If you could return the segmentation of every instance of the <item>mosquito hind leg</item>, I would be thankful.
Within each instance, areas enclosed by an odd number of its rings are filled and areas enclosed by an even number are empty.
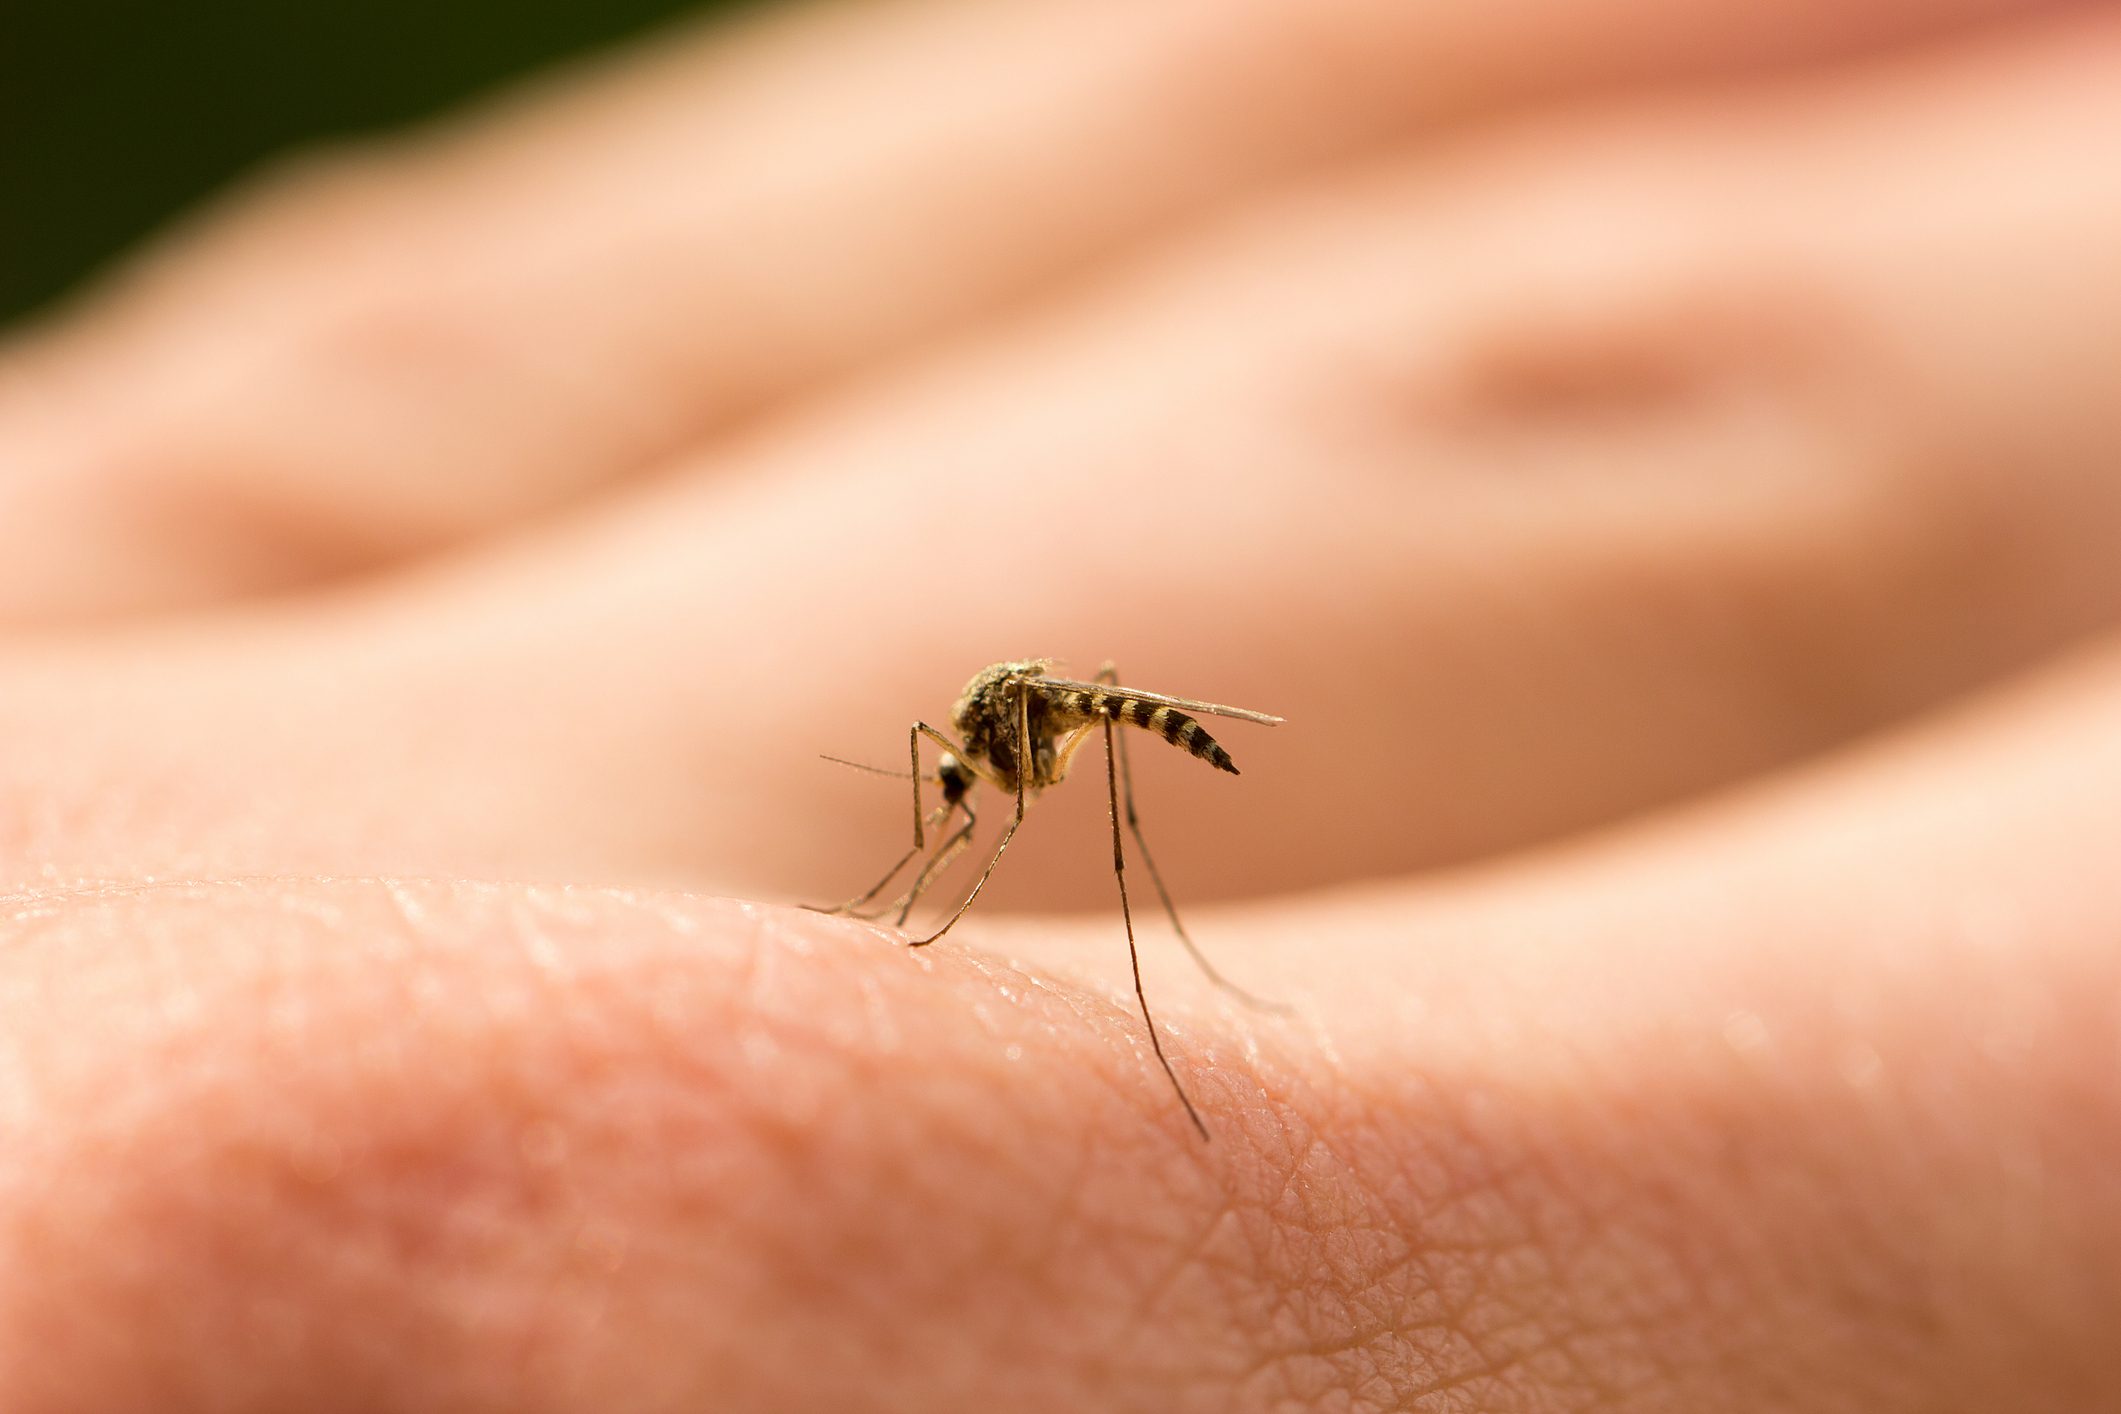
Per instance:
[[[1115,766],[1116,756],[1113,721],[1108,717],[1103,723],[1106,752],[1109,810],[1112,829],[1113,858],[1130,958],[1134,987],[1153,1051],[1189,1118],[1204,1140],[1210,1140],[1209,1131],[1178,1078],[1162,1047],[1159,1033],[1146,1000],[1124,875],[1125,864],[1120,824],[1120,804]]]
[[[1253,1009],[1289,1015],[1294,1008],[1259,996],[1227,979],[1209,960],[1185,930],[1170,894],[1154,861],[1139,824],[1132,786],[1124,733],[1119,733],[1116,743],[1110,742],[1111,734],[1108,727],[1108,743],[1116,746],[1120,795],[1127,827],[1132,835],[1167,916],[1178,938],[1206,977],[1213,983]],[[1095,681],[1118,686],[1117,664],[1108,661],[1099,669]]]

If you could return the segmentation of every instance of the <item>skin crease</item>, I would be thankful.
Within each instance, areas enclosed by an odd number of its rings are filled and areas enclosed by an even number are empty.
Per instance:
[[[1981,13],[1867,4],[1749,15],[1579,4],[1529,53],[1532,22],[1257,4],[1226,29],[1173,2],[1095,46],[1044,5],[830,12],[636,59],[224,219],[0,361],[0,459],[22,555],[0,555],[2,731],[0,888],[0,1409],[125,1409],[2081,1410],[2113,1407],[2117,1245],[2113,836],[2121,773],[2114,482],[2121,31],[2110,15],[2025,16],[1939,41],[1929,29]],[[761,902],[853,890],[901,846],[904,794],[810,762],[823,749],[891,763],[983,659],[1035,652],[1291,717],[1275,730],[1227,724],[1238,781],[1136,739],[1145,824],[1203,946],[1293,1017],[1247,1012],[1194,973],[1130,868],[1149,996],[1214,1142],[1195,1139],[1146,1046],[1111,905],[1100,761],[1042,803],[980,908],[942,945]],[[819,133],[815,93],[891,94],[976,43],[988,66],[885,133],[873,186]],[[667,173],[721,126],[800,175],[773,201],[710,165],[677,211]],[[436,243],[494,250],[482,288],[392,293],[393,270]],[[642,279],[732,202],[755,224],[682,289]],[[700,314],[736,283],[799,290],[820,261],[845,283],[722,326]],[[964,220],[1003,190],[1006,150],[1070,215]],[[1070,145],[1096,97],[1145,138],[1110,172]],[[1221,147],[1211,130],[1262,85],[1282,96]],[[246,379],[244,407],[201,393],[181,369]],[[1254,66],[1171,92],[1210,53]],[[1318,55],[1361,55],[1363,82],[1320,79]]]

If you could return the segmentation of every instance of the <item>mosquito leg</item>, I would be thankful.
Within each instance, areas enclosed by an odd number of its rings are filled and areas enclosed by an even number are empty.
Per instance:
[[[966,817],[965,823],[948,838],[922,869],[911,888],[893,904],[898,908],[897,926],[903,927],[911,911],[932,884],[955,860],[969,843],[977,822],[969,802],[960,802]]]
[[[829,914],[851,914],[873,901],[925,847],[925,833],[920,788],[919,740],[924,734],[962,760],[962,750],[936,729],[923,722],[916,722],[909,729],[909,764],[913,821],[913,843],[910,849],[895,862],[887,873],[865,892],[837,906],[803,905],[812,911]]]
[[[1117,739],[1118,775],[1126,825],[1133,837],[1174,932],[1207,978],[1251,1008],[1281,1014],[1292,1014],[1295,1008],[1263,998],[1232,982],[1219,972],[1186,932],[1140,828],[1133,793],[1124,732]],[[1096,681],[1117,685],[1117,667],[1108,661],[1098,672]]]
[[[1120,808],[1115,764],[1116,758],[1113,721],[1109,717],[1103,723],[1106,751],[1109,805],[1114,853],[1115,878],[1118,884],[1136,994],[1153,1050],[1189,1118],[1204,1140],[1210,1139],[1209,1131],[1182,1086],[1162,1047],[1158,1030],[1149,1009],[1143,984],[1124,876],[1125,863],[1120,826]]]
[[[948,837],[941,841],[917,875],[914,887],[887,901],[862,906],[860,902],[843,910],[851,916],[872,920],[879,919],[903,906],[930,882],[932,874],[960,849],[972,823],[969,808],[966,825],[948,833]],[[964,803],[960,802],[942,808],[925,822],[930,830],[945,829]]]
[[[801,905],[807,910],[823,914],[868,917],[880,916],[882,909],[873,913],[865,911],[865,907],[897,877],[904,868],[925,847],[918,839],[913,846],[892,865],[889,871],[864,893],[837,905],[830,906],[807,904]]]
[[[939,930],[927,937],[913,940],[911,946],[925,946],[944,936],[964,915],[990,878],[1013,836],[1024,820],[1027,806],[1027,780],[1031,764],[1028,725],[1028,689],[1019,684],[1017,689],[1013,727],[1015,779],[1015,807],[1013,817],[1002,834],[990,859],[969,893]]]

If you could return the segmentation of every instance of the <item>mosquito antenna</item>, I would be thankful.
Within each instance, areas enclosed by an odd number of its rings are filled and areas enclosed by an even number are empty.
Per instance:
[[[889,770],[864,763],[821,753],[821,759],[853,769],[875,775],[896,779],[911,779],[909,773]]]

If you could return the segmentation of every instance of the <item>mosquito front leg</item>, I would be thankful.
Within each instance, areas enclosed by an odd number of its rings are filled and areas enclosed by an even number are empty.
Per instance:
[[[913,822],[913,844],[877,883],[860,895],[834,907],[804,905],[814,911],[829,914],[851,914],[867,905],[881,893],[912,859],[919,855],[925,847],[925,823],[920,790],[921,776],[919,757],[919,741],[924,734],[958,759],[963,759],[964,751],[936,729],[924,722],[916,722],[909,729],[909,767]]]
[[[990,878],[1013,836],[1024,820],[1027,806],[1027,780],[1031,762],[1028,723],[1029,687],[1020,682],[1016,686],[1012,730],[1015,776],[1015,807],[1013,817],[1001,836],[990,859],[969,893],[945,924],[931,936],[913,941],[912,946],[925,946],[944,936],[964,915]]]
[[[1120,827],[1120,808],[1116,773],[1115,724],[1108,716],[1103,723],[1106,750],[1109,812],[1111,822],[1115,876],[1118,885],[1135,991],[1154,1053],[1165,1072],[1186,1113],[1204,1140],[1211,1138],[1208,1130],[1179,1080],[1162,1047],[1158,1030],[1149,1009],[1142,980],[1138,951],[1131,923],[1131,912],[1124,877],[1125,862]]]
[[[953,831],[931,852],[911,888],[886,901],[863,906],[859,903],[843,910],[850,916],[872,920],[897,912],[901,915],[897,921],[902,924],[910,900],[917,898],[931,880],[934,873],[960,850],[973,824],[967,807],[968,820],[965,825]],[[947,827],[964,802],[944,806],[927,819],[926,824],[931,831]]]
[[[1180,941],[1208,979],[1247,1005],[1264,1011],[1290,1015],[1294,1008],[1257,996],[1227,979],[1213,965],[1186,932],[1140,828],[1132,787],[1125,735],[1120,732],[1117,742],[1118,774],[1126,824],[1136,843],[1169,920]],[[1117,665],[1109,661],[1098,671],[1095,681],[1118,687]],[[1109,745],[1112,735],[1108,718],[1107,734]]]
[[[976,816],[968,801],[959,803],[966,816],[965,823],[948,838],[918,874],[914,884],[895,904],[898,910],[896,924],[903,928],[912,910],[931,885],[955,860],[969,843],[977,823]]]

